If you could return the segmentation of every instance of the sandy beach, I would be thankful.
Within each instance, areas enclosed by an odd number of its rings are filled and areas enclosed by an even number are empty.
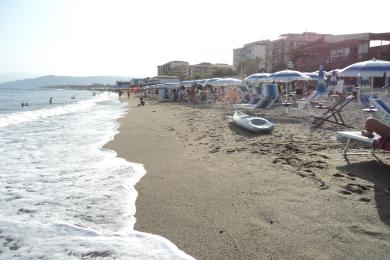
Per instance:
[[[300,111],[291,110],[287,115],[283,107],[277,106],[270,110],[259,110],[258,114],[276,124],[275,131],[269,135],[254,135],[233,125],[226,120],[226,115],[231,115],[233,110],[227,106],[193,105],[178,103],[164,103],[146,99],[146,107],[137,107],[138,100],[133,97],[128,104],[130,112],[120,120],[120,132],[106,147],[115,151],[126,160],[144,164],[147,173],[136,186],[138,197],[136,204],[136,230],[160,235],[168,239],[188,254],[198,259],[388,259],[390,252],[390,164],[380,162],[369,156],[350,157],[350,165],[342,156],[342,143],[336,139],[336,130],[346,129],[328,123],[314,131],[310,129],[311,117]],[[367,116],[355,102],[345,109],[344,117],[354,130],[362,129],[364,120]],[[362,145],[356,144],[354,148],[358,149]]]

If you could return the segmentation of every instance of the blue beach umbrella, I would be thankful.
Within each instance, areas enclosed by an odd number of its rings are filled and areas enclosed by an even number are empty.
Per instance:
[[[330,79],[328,85],[328,90],[334,90],[337,84],[337,74],[336,70],[333,70],[330,74]]]
[[[320,65],[318,76],[316,91],[316,93],[315,97],[323,96],[327,94],[327,92],[325,84],[325,79],[324,74],[323,67],[324,66]]]
[[[310,78],[310,80],[314,81],[318,81],[319,77],[319,69],[318,71],[310,72],[304,72],[302,73]],[[323,72],[325,78],[325,76],[327,73],[328,72],[324,71]]]

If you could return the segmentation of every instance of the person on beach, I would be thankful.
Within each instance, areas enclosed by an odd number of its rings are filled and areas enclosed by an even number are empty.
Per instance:
[[[22,109],[24,107],[24,103],[22,101],[21,105]]]
[[[53,100],[52,102],[53,98],[51,97],[50,96],[49,103],[50,104],[52,104]]]
[[[144,106],[145,104],[145,102],[143,98],[141,96],[140,98],[140,103],[138,104],[138,108],[140,106]]]
[[[362,135],[373,139],[374,135],[373,133],[377,133],[380,136],[387,141],[390,141],[390,126],[389,126],[374,118],[370,117],[365,122],[365,130],[362,131]]]

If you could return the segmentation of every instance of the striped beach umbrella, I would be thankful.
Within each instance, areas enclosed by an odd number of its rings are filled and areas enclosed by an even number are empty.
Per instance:
[[[383,77],[384,73],[390,74],[390,62],[381,60],[372,59],[372,60],[355,63],[346,67],[339,72],[339,76],[342,77],[366,77],[364,78],[373,77]]]

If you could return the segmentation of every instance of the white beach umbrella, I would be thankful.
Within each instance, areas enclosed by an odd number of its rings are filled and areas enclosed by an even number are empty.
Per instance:
[[[222,79],[215,80],[212,84],[215,86],[240,86],[242,85],[242,81],[238,79],[232,78],[220,78]]]
[[[340,69],[335,69],[330,71],[329,71],[325,73],[325,76],[329,77],[333,75],[334,73],[337,77],[338,73],[342,70]]]
[[[298,71],[290,70],[282,70],[284,71],[279,71],[271,74],[267,79],[272,80],[278,82],[289,82],[299,80],[309,80],[310,78],[302,73]]]
[[[272,74],[266,73],[256,73],[254,74],[253,74],[245,78],[243,81],[248,82],[254,83],[255,82],[264,82],[265,79],[270,75]]]
[[[289,96],[290,90],[288,86],[288,83],[293,81],[300,80],[309,80],[310,78],[302,73],[298,71],[290,70],[282,70],[284,71],[279,71],[272,74],[268,77],[267,78],[268,80],[278,82],[285,82],[286,84],[286,100],[287,100]]]

